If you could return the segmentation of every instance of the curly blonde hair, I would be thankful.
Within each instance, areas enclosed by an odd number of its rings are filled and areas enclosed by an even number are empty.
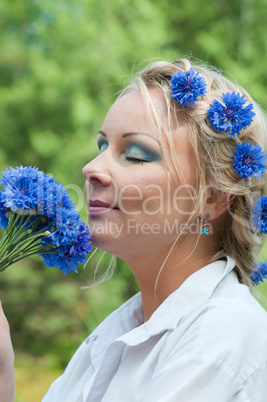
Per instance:
[[[195,203],[195,209],[188,220],[188,224],[194,220],[207,202],[207,190],[211,189],[213,194],[227,197],[229,204],[227,218],[220,240],[216,246],[218,252],[212,257],[212,261],[229,256],[235,260],[240,282],[252,287],[250,275],[257,262],[258,256],[263,244],[263,235],[257,232],[252,225],[252,209],[256,199],[267,194],[266,173],[262,178],[243,180],[235,173],[233,165],[233,157],[236,146],[242,140],[265,148],[267,135],[265,115],[259,106],[242,87],[226,78],[217,70],[208,66],[192,64],[188,59],[181,59],[174,62],[159,61],[155,62],[136,74],[131,84],[124,89],[120,97],[132,91],[140,91],[142,95],[152,120],[160,129],[161,135],[167,138],[169,146],[169,158],[176,173],[181,176],[181,170],[179,166],[179,162],[176,157],[171,135],[168,134],[175,123],[185,125],[189,130],[190,140],[196,157],[197,187],[199,191],[199,196]],[[242,131],[240,136],[231,137],[225,133],[218,133],[212,129],[207,116],[210,105],[214,99],[221,101],[221,94],[232,91],[241,93],[254,107],[255,116],[251,125]],[[207,82],[207,93],[204,98],[193,106],[188,107],[180,106],[171,98],[170,83],[171,76],[178,71],[187,72],[192,66]],[[163,95],[166,102],[169,124],[166,130],[151,99],[149,90],[156,89]]]

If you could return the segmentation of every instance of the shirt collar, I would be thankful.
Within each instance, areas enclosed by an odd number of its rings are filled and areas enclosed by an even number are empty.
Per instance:
[[[141,294],[140,292],[133,297],[116,310],[103,321],[92,334],[95,338],[94,347],[92,351],[92,358],[97,355],[113,341],[115,340],[123,342],[129,345],[136,345],[145,341],[152,336],[156,335],[168,330],[175,329],[179,321],[188,310],[194,308],[195,305],[207,301],[211,296],[224,277],[228,275],[235,267],[235,261],[231,258],[227,256],[227,260],[219,260],[209,264],[189,276],[178,289],[168,296],[166,300],[160,305],[147,322],[143,322],[144,318],[143,314]]]

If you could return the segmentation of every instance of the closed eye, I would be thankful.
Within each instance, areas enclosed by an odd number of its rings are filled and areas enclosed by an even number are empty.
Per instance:
[[[125,159],[132,162],[137,163],[143,164],[144,163],[149,162],[149,161],[133,157],[127,156],[126,155]]]
[[[132,162],[137,163],[144,163],[153,162],[153,161],[158,159],[158,155],[157,155],[153,152],[148,150],[143,146],[141,146],[135,143],[130,143],[132,144],[128,144],[125,154],[125,159]]]

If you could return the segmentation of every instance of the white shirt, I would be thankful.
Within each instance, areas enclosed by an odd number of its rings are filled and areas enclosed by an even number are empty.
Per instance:
[[[239,283],[234,269],[235,263],[230,257],[226,261],[220,260],[206,266],[193,274],[161,304],[148,321],[144,323],[141,295],[137,294],[108,316],[83,343],[73,356],[63,375],[54,382],[42,402],[207,402],[267,402],[267,313],[253,297],[246,286]]]

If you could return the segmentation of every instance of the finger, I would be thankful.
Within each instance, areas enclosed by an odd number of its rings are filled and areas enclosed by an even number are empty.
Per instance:
[[[9,324],[3,309],[2,304],[0,299],[0,326],[3,328],[5,328],[9,330],[10,329]]]

